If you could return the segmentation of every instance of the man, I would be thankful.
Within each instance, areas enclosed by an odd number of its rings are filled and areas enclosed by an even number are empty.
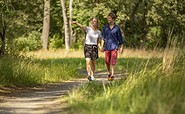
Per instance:
[[[115,24],[116,15],[113,13],[109,13],[108,18],[108,24],[103,27],[102,34],[103,41],[102,43],[103,47],[102,51],[106,52],[105,53],[105,59],[108,72],[108,80],[111,81],[114,79],[114,75],[116,62],[118,54],[118,49],[122,55],[123,49],[123,40],[121,31],[118,25]]]

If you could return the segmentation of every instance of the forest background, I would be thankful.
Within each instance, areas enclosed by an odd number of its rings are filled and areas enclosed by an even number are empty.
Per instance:
[[[125,44],[124,44],[126,48],[158,49],[165,48],[170,40],[175,40],[177,42],[182,42],[179,44],[184,44],[185,32],[185,13],[184,15],[185,7],[185,0],[34,0],[30,1],[20,0],[0,0],[0,38],[1,36],[0,45],[0,54],[2,55],[6,53],[12,53],[20,51],[33,51],[41,49],[55,49],[64,48],[68,50],[71,49],[82,49],[85,36],[85,33],[76,26],[71,24],[71,20],[77,21],[85,26],[88,26],[90,17],[97,17],[99,20],[99,29],[102,30],[103,25],[107,24],[107,16],[110,12],[114,12],[117,16],[116,22],[120,27],[124,36]]]

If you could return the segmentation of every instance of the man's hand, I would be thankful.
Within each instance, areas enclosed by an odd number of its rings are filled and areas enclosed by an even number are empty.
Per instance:
[[[98,46],[101,52],[104,52],[104,50],[102,46],[100,45]]]
[[[104,41],[102,40],[101,39],[100,44],[99,48],[100,46],[100,51],[103,52],[104,52]]]
[[[119,46],[119,51],[122,55],[123,52],[123,44]]]
[[[104,48],[102,47],[100,48],[101,52],[104,52]]]

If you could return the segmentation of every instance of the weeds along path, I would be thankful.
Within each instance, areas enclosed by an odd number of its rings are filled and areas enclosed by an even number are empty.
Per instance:
[[[78,87],[86,83],[88,83],[88,79],[82,78],[84,79],[78,79],[70,81],[62,82],[63,83],[48,84],[33,88],[8,88],[0,87],[0,114],[69,114],[68,105],[65,100],[61,100],[71,89],[75,89],[75,87]],[[97,72],[95,77],[97,82],[108,82],[107,79],[106,75],[107,75],[105,71],[101,71],[103,72]],[[117,74],[117,79],[121,78],[121,74]],[[82,74],[86,73],[84,72],[84,70]],[[7,92],[12,92],[10,93]]]

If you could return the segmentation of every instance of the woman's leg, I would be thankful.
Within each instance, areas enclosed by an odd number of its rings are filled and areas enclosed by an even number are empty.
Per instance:
[[[94,76],[94,74],[96,67],[96,60],[92,61],[92,69],[91,67],[92,72],[91,75]]]
[[[91,59],[90,58],[86,58],[86,69],[89,76],[92,75],[91,63]]]

